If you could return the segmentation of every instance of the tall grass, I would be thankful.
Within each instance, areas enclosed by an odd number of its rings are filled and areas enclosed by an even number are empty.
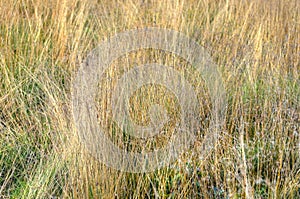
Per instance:
[[[56,197],[69,198],[143,198],[147,197],[168,198],[300,198],[300,134],[299,130],[300,96],[299,68],[300,62],[300,5],[298,0],[283,1],[279,0],[262,1],[258,0],[214,0],[186,1],[172,0],[168,1],[72,0],[0,0],[0,198],[52,198]],[[77,136],[71,110],[71,86],[76,70],[89,51],[96,47],[99,42],[121,31],[152,26],[173,29],[184,33],[193,38],[208,51],[218,66],[221,72],[228,96],[228,107],[226,115],[226,123],[222,128],[222,137],[211,154],[204,159],[199,159],[200,146],[196,145],[171,166],[151,173],[139,174],[125,173],[111,169],[95,159],[84,148]],[[189,68],[188,64],[170,54],[156,50],[133,52],[116,60],[106,74],[109,79],[115,80],[130,67],[150,61],[172,64],[176,69]],[[149,104],[156,100],[165,103],[174,122],[178,116],[178,105],[170,93],[165,93],[161,87],[154,87],[140,89],[137,96],[148,94],[149,98],[142,103],[138,97],[133,99],[133,117],[142,124],[147,122],[144,118]],[[129,143],[143,144],[138,140],[131,142],[111,125],[110,117],[105,114],[109,100],[109,89],[114,83],[100,82],[106,90],[99,90],[98,107],[100,118],[99,124],[106,125],[107,134],[124,148]],[[203,83],[200,76],[181,70],[199,90],[199,98],[205,99]],[[203,101],[200,115],[204,118],[209,114],[210,106]],[[165,137],[150,142],[149,148],[165,143]]]

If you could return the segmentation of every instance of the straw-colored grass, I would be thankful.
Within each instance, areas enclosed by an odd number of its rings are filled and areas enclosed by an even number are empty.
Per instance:
[[[300,198],[300,106],[300,83],[299,79],[300,63],[300,0],[198,0],[137,1],[105,0],[45,0],[0,0],[0,198],[173,198]],[[142,174],[124,173],[107,167],[86,151],[77,136],[72,114],[71,87],[77,69],[89,52],[105,39],[125,30],[144,27],[160,27],[179,31],[193,38],[207,50],[219,68],[227,91],[228,105],[225,124],[222,128],[221,138],[210,155],[201,160],[198,155],[200,148],[197,144],[170,167],[159,169],[154,172]],[[131,67],[151,61],[171,65],[185,75],[197,89],[198,97],[202,100],[199,113],[202,119],[210,113],[210,106],[201,77],[191,72],[189,64],[171,54],[156,50],[141,50],[120,58],[114,62],[106,74],[112,82],[105,81],[99,82],[105,90],[99,90],[98,97],[99,124],[104,125],[107,133],[121,148],[130,142],[134,151],[145,143],[122,135],[120,130],[114,130],[109,113],[109,92],[116,79]],[[141,124],[147,124],[146,112],[151,103],[160,103],[166,106],[171,122],[167,128],[171,129],[179,116],[178,103],[171,93],[158,86],[152,86],[138,90],[135,98],[130,99],[133,105],[132,118]],[[165,134],[147,142],[147,150],[164,145],[169,135]],[[202,135],[206,133],[207,122],[203,120],[203,128]],[[143,102],[138,96],[149,96]]]

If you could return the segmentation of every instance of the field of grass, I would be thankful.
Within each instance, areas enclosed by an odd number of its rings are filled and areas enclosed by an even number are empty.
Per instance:
[[[0,198],[214,198],[300,198],[300,18],[300,0],[168,0],[164,1],[138,0],[0,0]],[[173,164],[150,173],[129,173],[118,171],[108,167],[93,157],[84,147],[77,135],[72,112],[72,85],[76,72],[88,53],[102,41],[122,31],[145,27],[160,27],[179,31],[194,39],[207,50],[217,65],[223,79],[228,101],[225,124],[221,128],[221,136],[211,153],[204,158],[199,158],[200,147],[196,144]],[[151,49],[131,53],[116,60],[105,74],[108,80],[115,80],[128,68],[151,61],[172,65],[188,77],[199,94],[200,106],[199,114],[202,119],[203,129],[199,134],[206,134],[211,106],[205,99],[204,86],[200,75],[189,73],[189,64],[169,53]],[[142,88],[131,101],[133,105],[132,114],[135,120],[143,124],[147,124],[147,111],[150,103],[164,103],[174,124],[179,116],[178,103],[171,93],[165,94],[162,87],[149,86],[151,88]],[[104,125],[107,133],[122,149],[129,143],[132,150],[139,150],[140,140],[124,136],[120,130],[115,130],[111,118],[107,113],[112,83],[103,80],[98,96],[99,125]],[[169,134],[146,143],[148,149],[166,144]],[[141,101],[138,96],[148,95],[148,100]],[[175,125],[171,122],[165,128],[170,130]]]

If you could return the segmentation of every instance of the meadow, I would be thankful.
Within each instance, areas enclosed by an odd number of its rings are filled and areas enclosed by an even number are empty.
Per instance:
[[[169,0],[163,1],[147,0],[0,0],[0,198],[216,198],[300,198],[300,15],[300,0]],[[179,31],[192,38],[208,52],[218,67],[226,89],[227,101],[226,121],[221,128],[221,136],[211,152],[204,158],[199,158],[200,147],[196,144],[170,166],[146,173],[131,173],[119,171],[108,167],[89,153],[79,139],[72,112],[72,86],[77,70],[90,51],[97,47],[100,42],[126,30],[145,28],[143,27],[157,27]],[[130,53],[114,61],[105,73],[106,78],[99,83],[97,107],[99,118],[99,125],[104,126],[107,134],[119,147],[137,151],[143,146],[148,150],[165,145],[171,135],[167,133],[145,142],[123,134],[120,129],[116,129],[109,112],[111,100],[110,92],[116,80],[132,66],[154,61],[163,64],[171,65],[186,76],[197,91],[200,104],[199,116],[203,127],[199,134],[199,140],[207,131],[211,106],[201,74],[192,73],[192,66],[184,60],[169,53],[153,49],[149,49]],[[174,127],[180,112],[176,98],[162,87],[154,85],[140,89],[131,100],[132,106],[131,114],[134,119],[142,125],[149,123],[147,112],[151,104],[160,103],[166,106],[171,122],[164,126],[166,131]]]

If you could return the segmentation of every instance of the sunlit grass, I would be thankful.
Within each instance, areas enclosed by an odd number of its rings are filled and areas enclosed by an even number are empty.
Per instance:
[[[300,139],[299,124],[300,84],[299,79],[300,61],[300,8],[298,0],[282,1],[239,0],[161,1],[79,1],[1,0],[0,5],[0,198],[49,198],[53,197],[72,198],[143,198],[147,197],[174,198],[300,198]],[[137,174],[124,173],[108,168],[88,153],[78,139],[71,111],[71,86],[76,71],[90,50],[96,47],[98,43],[124,30],[148,27],[168,28],[179,31],[193,38],[208,51],[219,68],[226,88],[228,104],[225,124],[222,128],[222,137],[210,155],[204,159],[199,159],[200,144],[197,144],[170,167],[161,169],[151,173]],[[146,145],[150,149],[165,144],[169,137],[168,133],[145,143],[122,134],[111,121],[109,113],[110,90],[115,80],[131,67],[153,61],[171,66],[183,73],[196,89],[201,105],[199,112],[203,128],[200,134],[205,134],[210,107],[201,76],[191,72],[192,66],[174,55],[156,50],[142,50],[127,55],[115,61],[105,75],[112,81],[99,82],[103,89],[98,94],[99,125],[105,125],[108,135],[123,148],[128,142],[134,150],[139,150],[139,145]],[[132,100],[133,107],[132,114],[134,119],[142,124],[149,122],[146,113],[151,103],[160,103],[165,105],[173,122],[164,128],[173,128],[173,124],[178,119],[179,108],[173,94],[158,87],[154,87],[140,89]],[[148,100],[141,101],[139,96],[149,95]]]

